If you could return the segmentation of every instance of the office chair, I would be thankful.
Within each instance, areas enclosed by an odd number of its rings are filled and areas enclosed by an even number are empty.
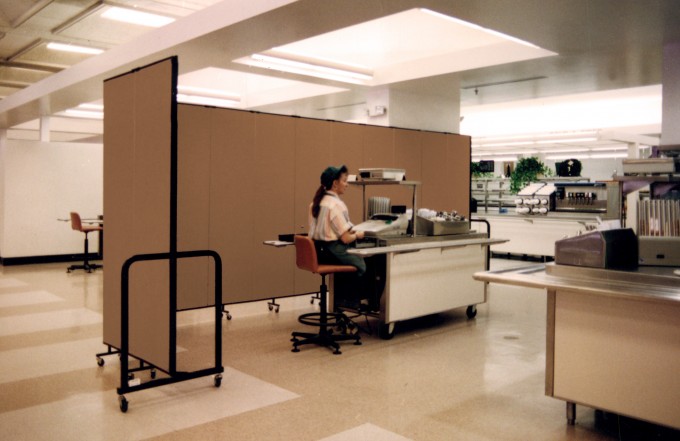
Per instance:
[[[299,316],[298,321],[303,324],[318,327],[318,333],[292,332],[293,352],[299,352],[299,346],[307,344],[315,344],[335,349],[333,354],[341,354],[338,341],[354,340],[354,345],[361,345],[360,335],[356,334],[333,334],[332,328],[337,327],[346,329],[349,320],[343,313],[328,313],[327,308],[327,291],[326,278],[327,274],[356,272],[356,267],[349,265],[330,265],[318,263],[316,250],[313,240],[306,236],[295,235],[294,240],[296,252],[296,263],[298,268],[321,275],[320,296],[320,313],[306,313]]]
[[[103,227],[98,225],[94,226],[83,226],[81,219],[78,213],[72,212],[70,213],[71,225],[73,230],[81,232],[85,234],[84,247],[84,261],[82,265],[72,265],[66,269],[69,274],[72,270],[81,269],[85,270],[89,273],[98,268],[103,268],[103,266],[98,264],[89,263],[89,248],[88,233],[95,231],[102,231]]]

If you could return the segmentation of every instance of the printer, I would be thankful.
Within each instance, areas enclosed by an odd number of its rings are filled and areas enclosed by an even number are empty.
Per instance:
[[[360,231],[364,232],[365,236],[374,237],[386,236],[405,235],[407,232],[409,221],[407,214],[378,213],[373,215],[367,220],[353,227],[353,231]]]

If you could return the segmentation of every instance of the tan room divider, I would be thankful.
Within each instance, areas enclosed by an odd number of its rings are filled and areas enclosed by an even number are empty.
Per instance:
[[[308,206],[318,185],[321,171],[329,165],[345,164],[353,174],[363,167],[404,167],[408,179],[421,181],[417,197],[419,206],[469,215],[470,181],[470,137],[453,134],[353,124],[219,108],[180,104],[177,108],[177,251],[203,249],[216,251],[222,258],[224,288],[222,292],[222,304],[270,299],[316,291],[319,283],[312,274],[296,269],[293,247],[276,248],[264,246],[263,242],[285,234],[306,232]],[[159,63],[131,77],[125,76],[105,83],[105,163],[106,269],[117,275],[124,259],[139,252],[166,252],[171,246],[170,205],[167,188],[170,184],[168,146],[171,140],[171,100],[167,93],[177,73]],[[212,299],[214,269],[207,258],[197,258],[177,263],[177,310],[206,307],[215,303]],[[145,279],[133,281],[134,290],[167,291],[167,265],[146,262]],[[412,193],[402,188],[372,187],[365,194],[391,197],[392,203],[410,206]],[[344,198],[355,223],[360,223],[363,211],[361,189],[351,186]],[[109,309],[121,288],[117,276],[105,278],[105,307]],[[117,347],[119,331],[115,322],[105,319],[105,341]],[[153,357],[163,362],[167,357],[160,342],[168,331],[159,328],[159,341],[143,342],[161,350]],[[141,310],[156,308],[166,315],[170,304],[139,304]],[[120,128],[129,124],[137,128],[131,133]]]
[[[180,104],[178,112],[179,138],[178,245],[180,250],[202,248],[216,250],[224,260],[222,303],[227,304],[276,298],[316,291],[319,284],[312,274],[296,269],[293,247],[275,248],[262,245],[265,240],[277,239],[278,235],[307,232],[307,208],[319,183],[320,172],[329,165],[346,164],[353,175],[362,167],[397,167],[406,169],[408,179],[421,181],[418,192],[419,206],[469,215],[470,175],[470,137],[459,135],[363,125]],[[178,308],[185,309],[209,306],[211,289],[208,262],[195,262],[180,273]],[[393,204],[411,205],[412,192],[403,188],[367,188],[367,196],[378,195],[391,197]],[[362,221],[362,194],[359,188],[350,187],[344,197],[354,223]]]
[[[126,413],[128,404],[124,393],[215,374],[215,387],[221,384],[221,286],[222,265],[219,255],[209,250],[195,248],[178,252],[177,239],[178,211],[177,84],[177,57],[172,57],[104,81],[105,120],[104,125],[104,214],[106,219],[104,298],[104,344],[109,345],[109,352],[97,354],[100,367],[104,364],[102,356],[117,353],[121,355],[120,386],[117,390],[121,410]],[[213,295],[210,304],[215,305],[215,365],[191,373],[177,368],[177,286],[182,274],[208,275],[197,271],[205,268],[214,268]],[[144,383],[131,379],[138,370],[150,370],[152,380]],[[141,362],[139,368],[128,368],[129,355]],[[192,155],[184,158],[186,171],[190,169]],[[155,380],[156,369],[162,370],[167,376]],[[205,291],[207,284],[204,277],[198,291]],[[212,267],[204,263],[209,257],[214,263]],[[183,231],[195,231],[185,227]]]

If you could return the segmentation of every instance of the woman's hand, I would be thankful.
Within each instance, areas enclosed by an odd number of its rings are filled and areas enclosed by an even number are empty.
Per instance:
[[[349,230],[342,234],[341,238],[340,238],[343,243],[348,244],[358,239],[363,239],[364,237],[364,233],[363,231],[353,232]]]

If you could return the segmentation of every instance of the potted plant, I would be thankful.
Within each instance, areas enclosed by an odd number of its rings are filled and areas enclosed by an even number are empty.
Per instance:
[[[517,163],[514,170],[511,175],[511,183],[510,190],[512,194],[517,194],[520,190],[533,181],[536,181],[539,177],[539,175],[550,175],[551,173],[550,169],[536,157],[530,157],[526,158],[520,158]]]

